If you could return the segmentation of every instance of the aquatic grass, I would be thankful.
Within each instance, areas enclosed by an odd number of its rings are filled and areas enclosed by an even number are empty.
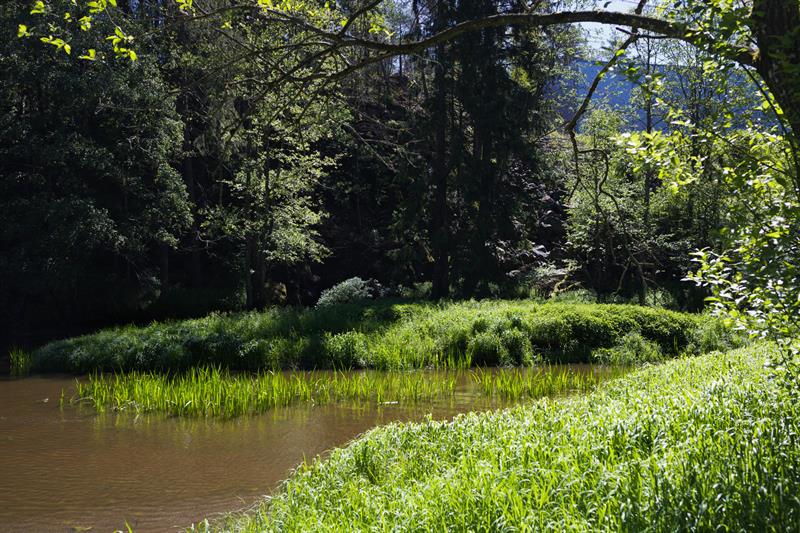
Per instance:
[[[318,404],[348,401],[373,402],[379,404],[390,402],[413,403],[452,396],[456,381],[455,375],[429,376],[422,372],[401,372],[391,373],[369,372],[267,372],[255,374],[233,374],[222,368],[194,368],[185,373],[170,376],[153,372],[136,372],[121,374],[92,374],[86,382],[77,381],[75,403],[87,403],[100,411],[111,409],[119,411],[155,412],[178,416],[206,416],[229,417],[266,412],[271,409],[304,402]]]
[[[658,348],[666,358],[690,351],[697,353],[731,345],[728,330],[717,325],[707,327],[710,317],[630,305],[542,302],[526,300],[488,300],[443,303],[388,301],[341,305],[315,309],[279,309],[237,314],[212,314],[205,318],[108,329],[89,335],[50,343],[34,352],[34,370],[87,373],[94,371],[184,371],[192,367],[218,366],[234,370],[257,371],[293,369],[369,368],[383,370],[403,370],[421,368],[458,368],[491,364],[528,365],[538,362],[591,362],[594,351],[613,347],[623,336],[633,331]]]
[[[10,365],[10,372],[12,376],[24,376],[31,373],[33,366],[33,358],[30,352],[17,348],[13,348],[9,351]]]
[[[457,416],[453,421],[393,424],[370,431],[346,447],[300,467],[277,492],[250,511],[199,524],[194,531],[258,532],[273,531],[630,531],[795,531],[800,529],[800,410],[795,383],[790,391],[765,368],[769,348],[761,345],[733,351],[677,360],[641,369],[602,385],[591,393],[556,400],[544,399],[510,409]]]
[[[353,372],[336,371],[234,373],[218,368],[197,368],[181,374],[169,375],[152,372],[137,372],[118,374],[91,374],[87,381],[77,381],[74,404],[88,404],[97,410],[133,411],[137,413],[154,412],[177,416],[201,416],[232,417],[266,412],[271,409],[301,403],[324,404],[340,402],[415,404],[449,399],[466,384],[467,394],[475,394],[476,403],[480,403],[481,397],[489,399],[498,398],[506,402],[590,390],[602,381],[620,375],[612,370],[593,372],[575,372],[567,368],[546,366],[523,370],[511,368],[441,371],[422,370],[394,372],[369,371]]]

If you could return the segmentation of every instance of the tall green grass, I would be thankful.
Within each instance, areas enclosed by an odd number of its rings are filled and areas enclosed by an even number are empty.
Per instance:
[[[30,352],[17,348],[13,348],[9,351],[10,367],[10,372],[12,376],[24,376],[31,373],[33,366],[33,357]]]
[[[456,376],[440,374],[432,377],[420,372],[383,373],[379,372],[310,372],[242,374],[234,374],[215,368],[198,368],[176,375],[137,372],[109,375],[90,375],[88,382],[77,382],[75,403],[88,403],[100,411],[111,409],[119,411],[156,412],[179,416],[208,416],[229,417],[266,412],[271,409],[303,402],[321,404],[352,400],[377,403],[394,402],[412,403],[451,396],[455,390]]]
[[[538,362],[589,362],[595,350],[612,347],[625,335],[633,331],[657,347],[664,356],[673,356],[688,350],[705,351],[715,338],[710,332],[703,343],[694,341],[707,317],[638,306],[571,303],[539,303],[521,300],[448,303],[408,303],[384,301],[365,305],[349,304],[316,309],[273,309],[261,313],[215,314],[201,319],[156,323],[143,327],[126,327],[104,330],[94,334],[47,344],[34,353],[34,368],[39,371],[180,371],[199,366],[220,366],[234,370],[258,370],[348,368],[401,369],[429,367],[462,367],[472,365],[529,365]]]
[[[481,396],[510,401],[591,389],[604,379],[618,375],[613,372],[590,373],[573,371],[569,369],[544,367],[522,371],[515,369],[481,370],[464,375],[464,371],[356,372],[310,372],[238,374],[215,368],[200,368],[176,375],[137,372],[118,374],[92,374],[86,382],[77,381],[76,396],[71,400],[75,404],[88,404],[100,411],[108,410],[163,413],[175,416],[202,416],[229,417],[266,412],[271,409],[299,403],[323,404],[347,401],[414,404],[419,402],[447,399],[453,397],[459,383],[466,378],[478,401]]]
[[[797,385],[787,391],[765,368],[765,346],[755,346],[740,350],[678,360],[640,370],[603,385],[588,395],[559,400],[542,400],[507,410],[460,416],[451,421],[388,425],[374,430],[324,459],[302,465],[274,496],[244,515],[235,515],[197,530],[250,532],[261,531],[443,531],[797,531],[800,527],[800,414]]]
[[[586,392],[592,390],[602,382],[619,377],[629,371],[623,367],[598,367],[591,371],[582,371],[578,372],[569,368],[538,367],[529,369],[505,369],[493,370],[478,369],[472,373],[472,377],[481,393],[485,396],[501,398],[506,401],[516,401],[522,399],[536,399],[550,396],[554,396],[567,392]]]

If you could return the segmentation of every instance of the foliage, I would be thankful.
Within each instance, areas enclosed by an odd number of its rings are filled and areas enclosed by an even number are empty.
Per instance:
[[[687,353],[698,354],[706,353],[714,351],[729,351],[746,345],[750,342],[747,336],[743,332],[732,329],[726,320],[714,316],[710,313],[707,313],[707,318],[701,321],[699,326],[694,332],[694,336],[687,348]]]
[[[601,105],[583,119],[578,140],[581,149],[580,171],[573,186],[574,193],[568,220],[568,252],[578,266],[576,278],[596,290],[603,301],[637,295],[642,305],[661,292],[679,309],[701,309],[704,291],[679,281],[692,267],[689,254],[696,249],[722,245],[720,230],[725,224],[725,208],[741,192],[723,176],[717,162],[737,159],[741,154],[730,154],[729,137],[738,127],[762,127],[763,112],[752,104],[760,99],[758,89],[742,70],[708,71],[709,55],[689,46],[649,40],[637,47],[637,53],[624,61],[616,75],[628,86],[632,86],[630,107],[606,109]],[[658,146],[669,145],[672,151],[668,154]],[[669,157],[675,164],[664,164]]]
[[[19,2],[0,5],[0,105],[4,110],[0,120],[0,273],[5,288],[0,293],[0,307],[12,323],[37,320],[69,323],[77,315],[112,319],[132,309],[139,309],[159,295],[158,251],[175,247],[182,232],[188,228],[190,216],[186,187],[173,167],[183,127],[175,112],[173,99],[153,60],[115,67],[99,65],[79,73],[65,60],[25,54],[21,43],[12,36],[8,25]]]
[[[540,358],[539,354],[534,354],[530,339],[524,332],[517,329],[510,329],[502,332],[500,339],[502,344],[507,351],[511,364],[519,366],[530,366],[537,362]]]
[[[489,331],[483,331],[476,334],[469,340],[466,353],[469,361],[474,365],[483,366],[506,366],[511,364],[511,357],[508,350],[497,333]]]
[[[369,358],[367,339],[364,334],[356,331],[350,331],[334,334],[326,333],[323,342],[323,347],[330,359],[330,364],[333,368],[344,369],[361,368],[365,367]]]
[[[615,365],[631,365],[649,362],[661,362],[664,358],[658,345],[646,339],[639,332],[631,332],[621,337],[612,348],[601,348],[592,353],[592,358],[601,363]]]
[[[740,191],[740,195],[729,200],[726,204],[722,251],[703,249],[695,255],[699,270],[689,275],[689,279],[711,290],[713,295],[709,300],[716,312],[727,316],[729,321],[751,337],[772,340],[782,347],[783,356],[776,363],[789,366],[797,352],[796,341],[800,332],[797,321],[800,292],[794,267],[798,251],[797,231],[798,203],[794,182],[792,150],[781,136],[749,128],[729,134],[725,143],[727,148],[733,147],[741,157],[731,161],[723,158],[717,171],[729,186]],[[670,172],[680,165],[672,155],[687,142],[682,136],[674,135],[649,144],[648,157],[659,164],[662,172],[669,173],[684,181],[691,181],[709,170],[711,163],[702,160],[694,170],[681,166],[680,173]],[[718,138],[709,134],[703,138],[709,143],[719,142]]]
[[[645,339],[656,344],[665,356],[674,356],[689,348],[704,317],[658,309],[626,305],[543,303],[524,301],[492,301],[434,304],[382,301],[365,304],[344,304],[313,309],[271,309],[262,313],[216,314],[200,319],[155,323],[142,328],[129,326],[104,330],[94,334],[50,343],[34,352],[35,370],[75,372],[141,370],[181,371],[195,366],[218,365],[229,369],[330,368],[353,368],[403,369],[427,367],[461,367],[467,365],[526,365],[537,359],[552,362],[589,362],[596,348],[610,348],[628,332],[639,332]]]
[[[231,140],[237,150],[227,158],[234,173],[219,180],[219,185],[229,192],[227,198],[202,209],[202,227],[209,239],[228,239],[243,248],[247,308],[259,308],[269,303],[265,291],[268,273],[276,269],[318,263],[328,254],[328,249],[321,241],[319,229],[325,215],[316,193],[326,174],[335,167],[338,154],[330,144],[341,135],[340,126],[347,121],[347,109],[326,99],[314,98],[311,86],[307,100],[300,100],[289,87],[275,89],[263,97],[256,109],[238,110],[235,99],[227,101],[228,111],[245,125]],[[267,35],[255,41],[267,47],[273,35]],[[247,76],[249,71],[245,69],[239,76]]]
[[[356,531],[401,527],[418,530],[437,530],[443,525],[460,530],[490,529],[501,523],[505,529],[590,531],[743,529],[764,531],[793,529],[800,518],[800,505],[791,495],[800,490],[800,453],[794,439],[798,429],[798,403],[770,377],[764,365],[770,349],[760,345],[743,350],[671,362],[641,370],[605,384],[591,394],[558,401],[543,400],[509,410],[462,415],[451,421],[391,425],[373,430],[350,445],[301,468],[273,496],[245,515],[233,515],[198,531],[278,531],[336,530],[343,524]],[[357,468],[357,453],[369,454],[372,476]]]
[[[323,291],[317,303],[317,307],[327,307],[340,304],[349,303],[356,303],[365,300],[370,299],[372,295],[369,287],[365,281],[358,277],[353,277],[337,284]]]

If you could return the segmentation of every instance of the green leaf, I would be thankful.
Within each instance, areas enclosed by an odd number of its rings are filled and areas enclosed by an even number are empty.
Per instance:
[[[96,50],[94,49],[89,49],[86,55],[79,56],[79,60],[80,59],[91,61],[95,61],[97,59],[96,56]]]

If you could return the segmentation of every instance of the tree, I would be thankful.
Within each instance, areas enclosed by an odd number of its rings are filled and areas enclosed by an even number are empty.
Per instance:
[[[286,102],[287,95],[275,93],[262,101],[263,105],[257,114],[249,113],[239,142],[240,146],[231,163],[237,170],[231,178],[222,182],[227,188],[226,199],[207,209],[205,226],[210,235],[230,238],[244,246],[242,271],[246,290],[246,307],[263,308],[268,302],[266,291],[269,272],[277,267],[318,262],[326,255],[328,249],[320,242],[318,230],[323,214],[312,195],[327,171],[337,163],[335,156],[322,154],[319,144],[337,135],[337,125],[342,122],[344,110],[335,104],[312,100],[303,108],[296,101]]]
[[[0,29],[0,105],[4,110],[0,122],[0,276],[3,280],[0,308],[12,313],[11,323],[52,320],[74,322],[129,315],[156,297],[162,288],[159,279],[159,254],[162,247],[174,248],[190,220],[186,189],[173,166],[182,131],[170,94],[155,65],[149,59],[125,65],[98,65],[78,69],[64,57],[53,59],[25,53],[25,47],[11,34],[17,30],[4,23]],[[0,21],[12,20],[22,5],[14,1],[0,6]]]
[[[773,110],[781,125],[789,162],[778,166],[762,160],[760,170],[769,169],[772,182],[786,191],[786,204],[792,206],[800,186],[797,161],[798,132],[800,127],[800,5],[794,0],[754,0],[750,3],[736,3],[725,0],[679,0],[655,15],[642,15],[646,0],[642,0],[634,13],[579,10],[555,11],[557,6],[541,3],[528,10],[513,5],[495,13],[478,2],[465,21],[452,16],[427,35],[419,33],[399,38],[392,36],[381,1],[339,5],[261,0],[251,4],[231,4],[224,2],[202,5],[200,1],[177,0],[187,20],[210,20],[221,23],[220,31],[265,65],[257,81],[262,99],[282,83],[302,84],[321,82],[314,95],[363,67],[379,64],[399,55],[422,54],[434,48],[444,58],[444,50],[471,42],[485,45],[509,34],[509,28],[539,28],[584,22],[598,22],[631,28],[619,51],[642,41],[664,38],[686,42],[709,55],[709,69],[728,69],[736,63],[760,82],[764,95],[764,106]],[[64,14],[65,3],[46,4],[39,2],[33,8],[35,24],[20,23],[18,34],[22,37],[36,37],[62,54],[71,55],[74,23]],[[659,171],[685,150],[687,139],[696,143],[699,125],[680,118],[691,135],[661,138],[654,131],[626,148],[650,155],[645,167],[644,193],[649,194],[651,186],[650,172]],[[480,117],[480,106],[469,106],[469,98],[461,98],[461,116],[469,117],[473,144],[471,155],[484,189],[499,177],[483,155],[491,152],[492,125]],[[255,21],[268,26],[285,40],[262,49],[250,48],[238,38]],[[698,182],[697,169],[722,168],[726,173],[739,171],[740,165],[720,160],[675,168],[676,181],[681,184]],[[112,49],[104,54],[136,60],[130,32],[117,26],[108,40]],[[581,155],[574,131],[601,76],[607,73],[617,59],[612,59],[593,85],[584,102],[566,128],[572,139],[576,164]],[[77,4],[83,22],[110,8],[105,2],[94,2],[92,6]],[[470,232],[481,264],[488,264],[486,240]],[[480,66],[481,80],[499,88],[488,60]],[[492,228],[492,208],[482,210],[479,202],[476,218],[488,222],[479,229]],[[443,180],[444,172],[434,173],[446,202],[453,187]],[[96,50],[82,44],[83,57],[92,60],[98,55]],[[739,155],[753,159],[765,155],[742,149]],[[439,166],[446,158],[438,157],[431,160]],[[794,216],[788,206],[783,218]],[[703,154],[689,155],[699,161]],[[777,148],[768,156],[785,151]]]

